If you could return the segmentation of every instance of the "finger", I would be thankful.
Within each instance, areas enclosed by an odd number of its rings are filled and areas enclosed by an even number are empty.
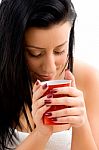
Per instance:
[[[73,87],[62,87],[58,88],[57,89],[55,88],[54,90],[57,90],[57,93],[52,93],[55,95],[59,94],[63,94],[64,96],[68,95],[66,96],[71,96],[76,97],[82,94],[83,93],[79,90]]]
[[[47,90],[48,89],[47,84],[47,83],[43,85],[40,85],[38,89],[33,93],[33,99],[32,97],[33,102],[37,100],[42,97]]]
[[[57,117],[55,118],[59,117],[72,116],[78,116],[83,114],[84,112],[83,108],[79,108],[75,107],[76,108],[72,107],[69,107],[71,108],[65,108],[60,110],[54,111],[48,111],[45,115],[49,117],[50,118],[52,118],[55,117],[53,118]]]
[[[63,97],[59,98],[50,98],[50,103],[47,105],[53,105],[54,106],[55,105],[60,106],[58,105],[63,105],[67,107],[76,107],[81,106],[79,107],[84,107],[84,103],[83,99],[80,99],[79,101],[79,97],[76,98],[72,97]]]
[[[44,105],[44,106],[37,110],[35,114],[34,112],[33,114],[36,119],[37,120],[38,120],[42,119],[44,114],[49,110],[51,106]]]
[[[35,111],[40,108],[44,105],[52,104],[51,103],[51,96],[52,96],[54,95],[48,95],[44,97],[43,97],[36,101],[32,104],[32,109],[34,109],[34,111]],[[50,96],[50,98],[48,97]]]
[[[71,86],[76,87],[75,79],[72,73],[68,70],[66,70],[65,73],[65,79],[70,80],[71,80]]]
[[[70,124],[74,124],[79,125],[83,123],[83,118],[80,116],[66,116],[68,117],[64,117],[54,118],[55,119],[51,118],[52,121],[53,119],[53,122],[58,123],[64,123],[68,124],[66,123]]]

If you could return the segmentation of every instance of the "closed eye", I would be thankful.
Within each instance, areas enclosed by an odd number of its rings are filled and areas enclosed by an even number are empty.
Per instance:
[[[34,53],[36,54],[29,52],[31,51],[27,50],[28,55],[31,57],[39,57],[43,54],[41,53]]]
[[[61,51],[60,52],[58,51],[54,51],[54,54],[57,55],[61,55],[66,51],[65,50]]]

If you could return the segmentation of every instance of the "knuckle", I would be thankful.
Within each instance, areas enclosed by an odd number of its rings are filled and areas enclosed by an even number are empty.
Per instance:
[[[66,99],[66,104],[69,105],[71,105],[71,101],[69,97]]]
[[[83,92],[79,90],[79,94],[83,97]]]
[[[80,114],[83,115],[84,113],[84,109],[82,107],[80,110]]]
[[[82,99],[78,99],[79,106],[83,107],[84,105],[84,100]]]
[[[68,108],[64,109],[64,114],[68,114],[68,109],[66,109]]]
[[[72,111],[68,108],[67,107],[64,111],[65,114],[70,114],[71,112]]]
[[[39,105],[39,101],[36,101],[35,104],[35,105],[38,109]]]
[[[73,118],[71,117],[67,117],[66,120],[68,122],[72,122]]]
[[[81,102],[81,106],[84,107],[84,104],[85,106],[83,99]]]

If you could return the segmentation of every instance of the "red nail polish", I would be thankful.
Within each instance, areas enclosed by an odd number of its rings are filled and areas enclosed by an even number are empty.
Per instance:
[[[45,112],[45,116],[52,116],[52,113],[51,112],[47,112],[46,114]]]
[[[36,83],[37,86],[39,84],[39,80],[37,80]]]
[[[42,84],[42,88],[45,89],[47,88],[47,84],[46,82],[43,86]]]
[[[53,89],[51,90],[50,91],[51,94],[57,93],[57,89]]]
[[[53,94],[49,94],[48,93],[47,98],[52,98],[53,96]]]
[[[52,121],[57,121],[57,118],[51,118]]]
[[[51,104],[51,100],[45,100],[45,102],[44,100],[45,104]]]

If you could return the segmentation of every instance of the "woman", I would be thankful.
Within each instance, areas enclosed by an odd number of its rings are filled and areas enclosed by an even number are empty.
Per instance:
[[[98,103],[99,74],[89,66],[80,62],[74,60],[74,70],[73,67],[73,55],[74,33],[74,26],[76,17],[76,13],[72,3],[70,0],[28,0],[3,0],[0,7],[0,104],[0,149],[5,149],[10,147],[14,147],[18,150],[42,150],[47,149],[48,144],[54,132],[61,133],[62,131],[72,129],[72,133],[71,150],[98,150],[99,146],[98,142],[99,140],[99,120],[98,116],[99,112],[98,106],[99,102]],[[47,80],[60,80],[66,78],[72,80],[71,87],[67,87],[53,90],[50,95],[44,96],[43,95],[48,88],[47,84],[41,85],[41,82]],[[45,113],[53,105],[61,105],[59,104],[65,105],[70,107],[61,110]],[[44,114],[49,117],[55,123],[59,123],[62,125],[45,125],[42,118]],[[20,131],[29,133],[25,140],[17,144],[18,138],[17,131]],[[68,94],[69,96],[58,98],[53,98],[53,94],[58,94]],[[64,142],[68,144],[65,138],[63,138]],[[65,148],[67,150],[67,144]],[[64,149],[64,145],[61,149]]]

